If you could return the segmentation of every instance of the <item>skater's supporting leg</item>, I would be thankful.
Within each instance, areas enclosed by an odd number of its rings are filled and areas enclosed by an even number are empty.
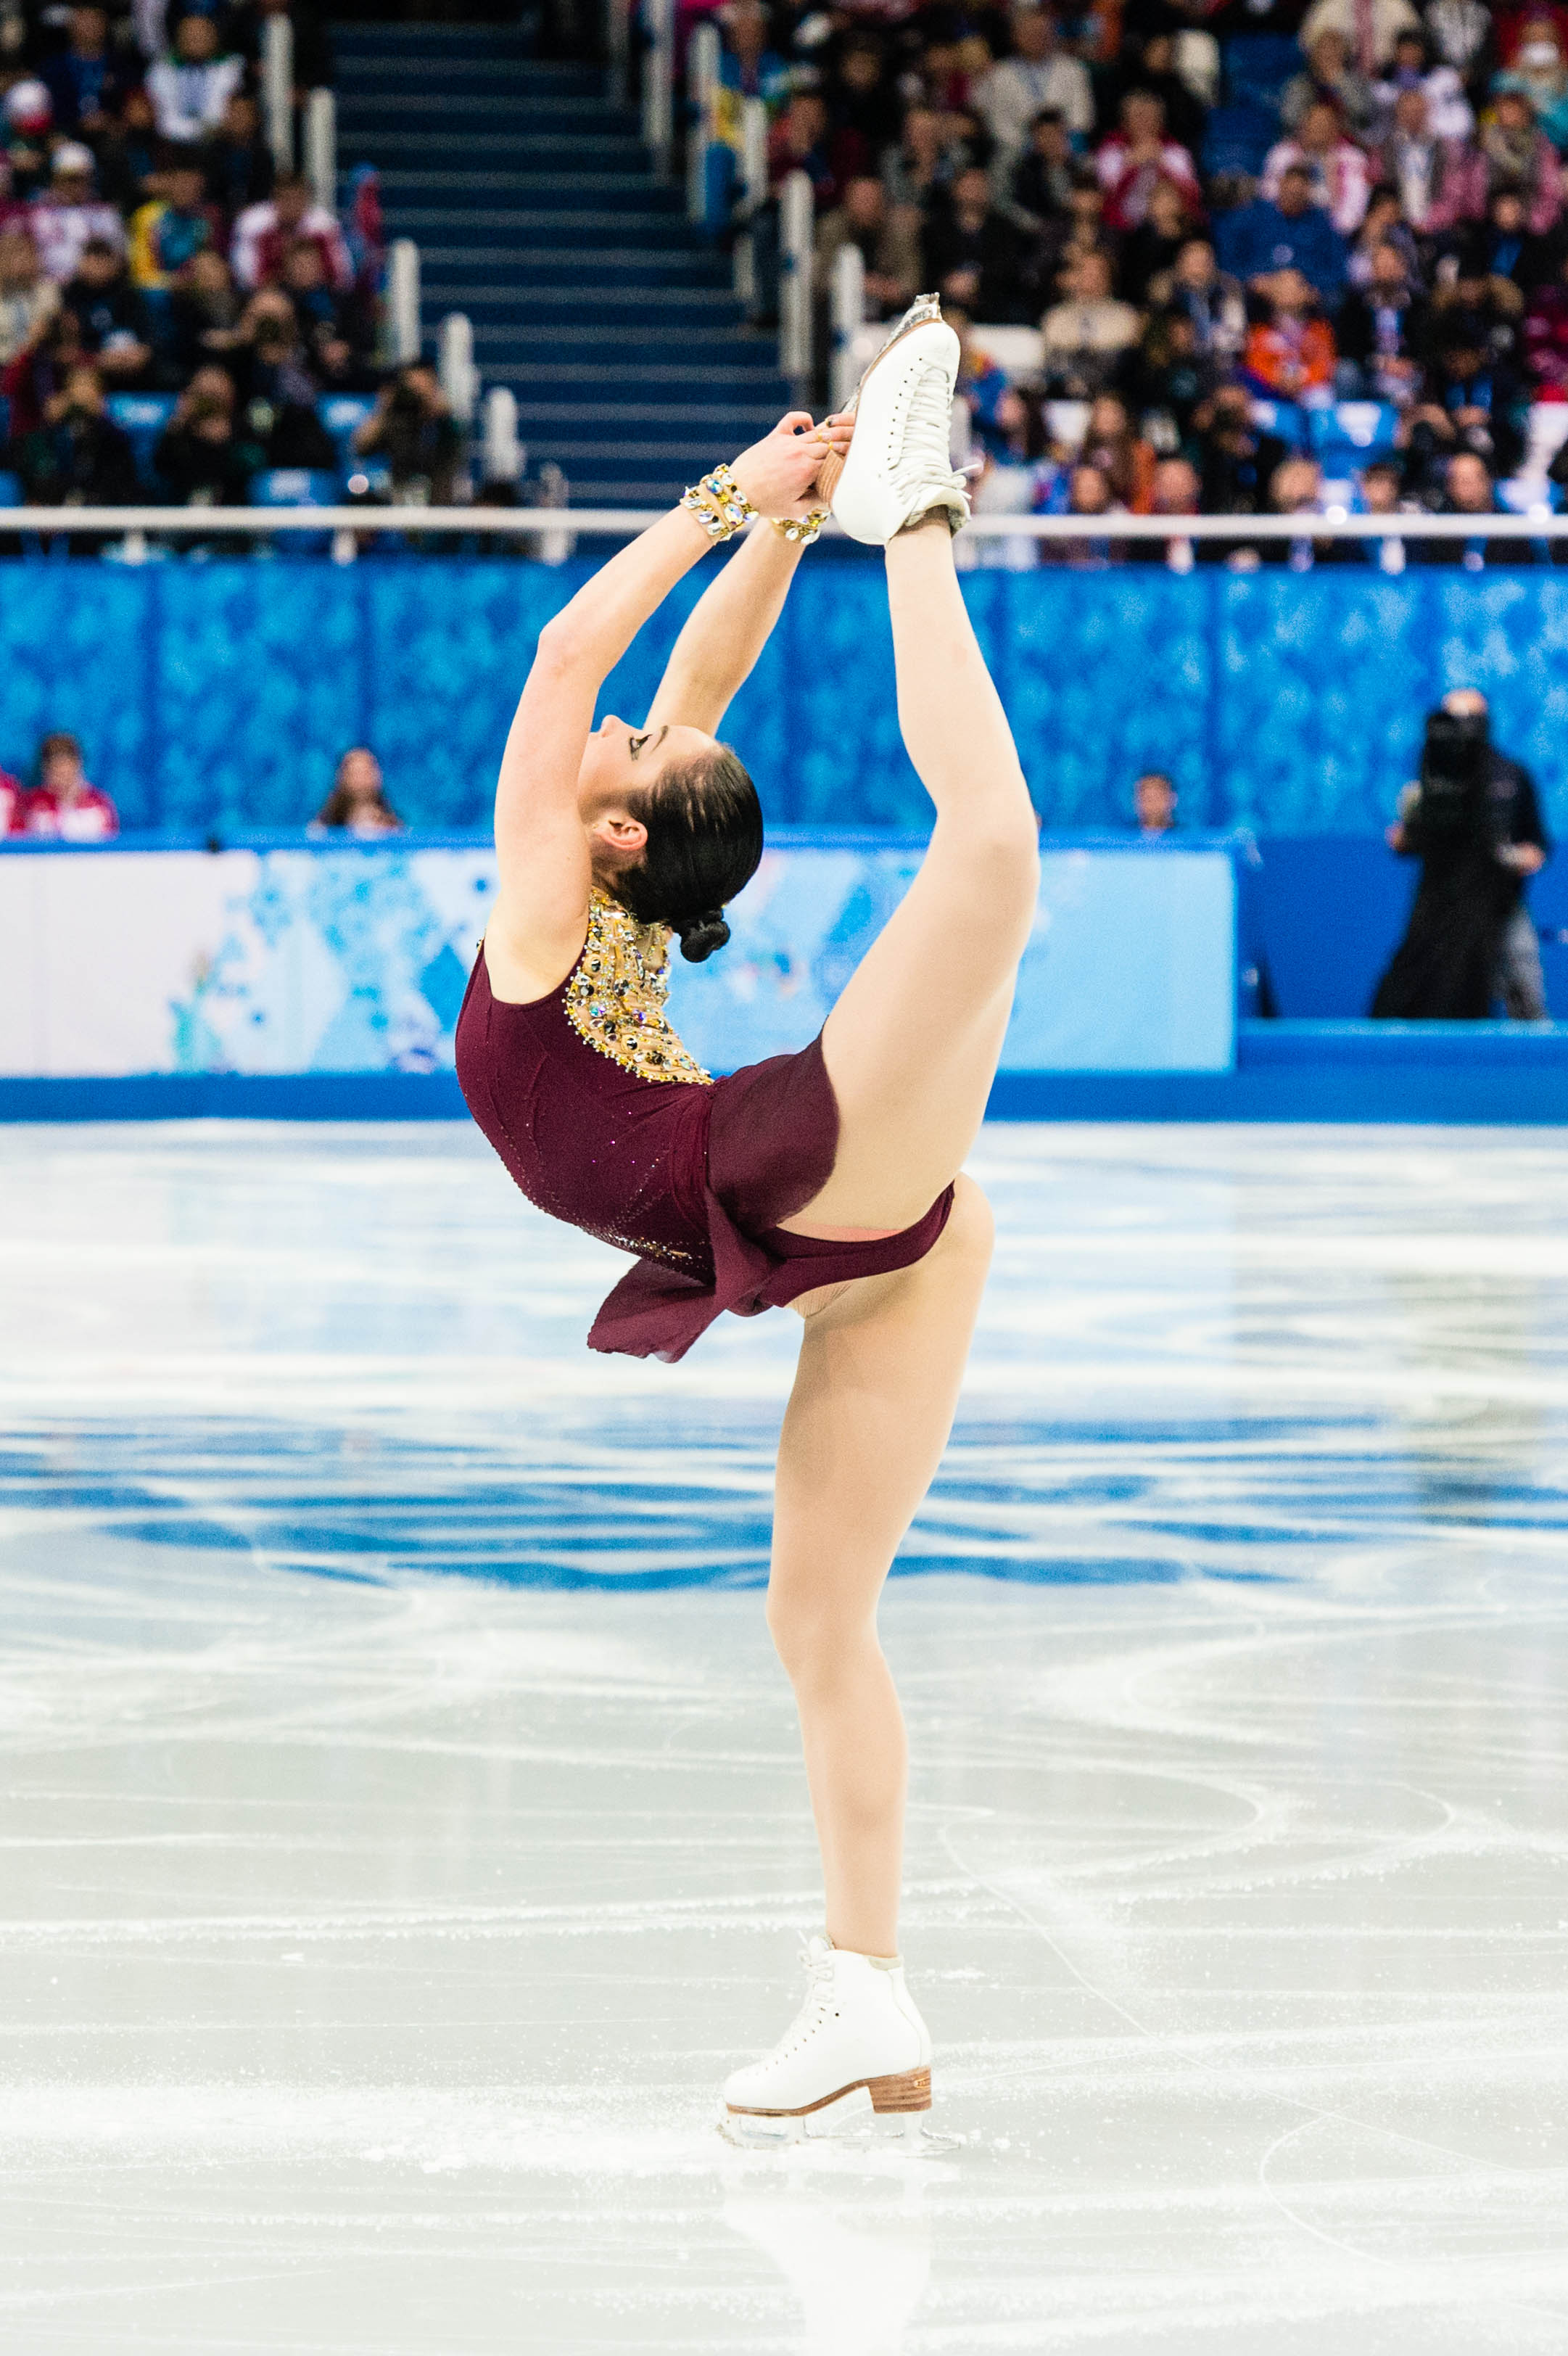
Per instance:
[[[768,1614],[771,1631],[795,1689],[824,1865],[827,1932],[836,1945],[879,1956],[896,1954],[906,1754],[901,1713],[876,1630],[877,1602],[894,1553],[931,1482],[948,1436],[991,1248],[991,1215],[978,1188],[962,1179],[944,1235],[923,1260],[889,1276],[858,1280],[806,1309],[802,1354],[780,1441]]]

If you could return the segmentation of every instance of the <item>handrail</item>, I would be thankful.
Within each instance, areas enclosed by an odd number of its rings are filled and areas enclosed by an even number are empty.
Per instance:
[[[736,296],[753,316],[762,306],[763,294],[758,283],[753,223],[768,198],[768,147],[769,127],[766,105],[760,97],[744,97],[741,103],[740,185],[736,213],[737,230],[733,251],[733,284]]]
[[[394,507],[348,506],[280,509],[53,506],[0,509],[0,540],[21,533],[187,536],[338,531],[504,536],[538,532],[547,512],[553,526],[579,536],[633,538],[671,511],[667,509],[490,509],[481,506],[423,507],[411,503]],[[1043,542],[1223,541],[1568,541],[1568,516],[1534,515],[1263,516],[1102,517],[981,514],[965,528],[976,539],[1033,539]],[[826,532],[842,536],[831,518]]]
[[[645,0],[645,46],[642,64],[642,135],[652,157],[656,175],[668,177],[673,145],[674,112],[674,0]]]
[[[336,100],[331,88],[320,87],[310,90],[306,98],[304,131],[304,167],[316,205],[336,216],[337,209],[337,175]],[[269,17],[268,24],[280,20]]]
[[[780,369],[804,391],[808,389],[813,368],[813,327],[814,194],[811,180],[802,169],[789,173],[782,187],[780,206]]]
[[[720,85],[721,46],[717,27],[709,21],[694,27],[688,48],[687,70],[688,123],[687,162],[687,197],[688,219],[695,223],[705,223],[708,216],[708,159],[711,139],[715,94]]]
[[[631,91],[631,0],[607,0],[608,96],[614,104],[624,106],[629,102]]]
[[[750,96],[742,101],[741,178],[745,203],[750,212],[760,209],[767,200],[769,190],[768,150],[769,119],[766,103],[761,97]]]
[[[854,392],[859,373],[856,341],[865,323],[865,270],[863,257],[858,245],[847,239],[835,258],[831,286],[831,338],[829,398],[835,412],[846,408]]]
[[[508,386],[496,385],[485,396],[483,413],[484,475],[486,482],[516,484],[524,472],[525,455],[517,434],[517,405],[515,393]]]
[[[420,256],[418,245],[411,239],[396,239],[389,248],[388,262],[388,305],[391,357],[399,366],[417,361],[421,355],[422,335]]]
[[[285,174],[293,170],[294,156],[293,123],[293,39],[292,24],[286,14],[272,14],[263,18],[261,48],[261,94],[265,136],[276,171]]]
[[[439,382],[455,418],[464,426],[472,423],[477,404],[479,379],[474,358],[474,339],[472,323],[464,313],[454,312],[444,315],[438,328],[437,342]]]

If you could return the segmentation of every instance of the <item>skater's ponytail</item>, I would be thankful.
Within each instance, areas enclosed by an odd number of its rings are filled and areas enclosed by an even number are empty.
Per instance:
[[[718,744],[710,755],[667,766],[655,784],[627,805],[646,827],[647,841],[643,860],[617,874],[614,888],[620,899],[641,923],[665,925],[679,937],[683,958],[700,963],[731,938],[722,910],[756,872],[763,848],[763,817],[756,790],[743,765],[730,747]]]

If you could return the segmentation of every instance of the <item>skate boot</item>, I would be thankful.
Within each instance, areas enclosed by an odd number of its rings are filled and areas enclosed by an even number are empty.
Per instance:
[[[833,2124],[823,2115],[850,2096],[869,2097],[872,2112],[910,2121],[931,2109],[931,2040],[908,1991],[901,1960],[882,1961],[833,1947],[825,1937],[813,1937],[802,1954],[810,1977],[805,2001],[795,2022],[770,2054],[731,2074],[724,2085],[722,2123],[734,2141],[784,2140]]]
[[[950,444],[954,393],[960,356],[958,337],[941,319],[939,299],[933,295],[918,297],[866,371],[849,406],[856,430],[847,459],[830,452],[817,474],[816,487],[847,533],[866,544],[880,545],[936,509],[944,510],[955,533],[967,519],[970,506],[964,480],[951,466]]]

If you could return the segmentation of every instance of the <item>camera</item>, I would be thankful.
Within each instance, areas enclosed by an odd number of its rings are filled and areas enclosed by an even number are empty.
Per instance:
[[[1486,712],[1456,714],[1439,707],[1428,716],[1420,769],[1420,816],[1423,836],[1430,842],[1445,841],[1454,844],[1481,835],[1484,813],[1488,753],[1489,749],[1488,717]]]

